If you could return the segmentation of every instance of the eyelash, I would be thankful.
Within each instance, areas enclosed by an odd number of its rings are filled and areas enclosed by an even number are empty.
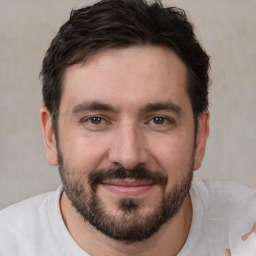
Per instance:
[[[89,116],[91,117],[87,117],[83,119],[82,118],[82,123],[84,123],[88,122],[92,125],[101,125],[101,121],[105,121],[103,122],[109,124],[110,122],[106,120],[106,118],[99,116]],[[92,120],[94,119],[100,119],[100,123],[94,124]]]
[[[169,117],[167,117],[160,115],[154,115],[156,116],[152,116],[148,117],[144,124],[153,130],[157,130],[162,131],[170,129],[171,126],[175,125],[175,120]],[[94,115],[96,116],[88,116],[82,119],[81,122],[85,127],[86,129],[94,131],[102,131],[107,129],[111,123],[108,118],[100,116]]]
[[[169,118],[162,116],[154,116],[150,118],[149,121],[150,123],[151,121],[154,122],[155,125],[159,125],[160,126],[165,124],[171,122],[170,118]],[[161,123],[156,123],[153,121],[159,122]]]

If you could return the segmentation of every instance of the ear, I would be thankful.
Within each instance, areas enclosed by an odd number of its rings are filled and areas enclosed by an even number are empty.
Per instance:
[[[57,153],[56,140],[54,131],[51,120],[51,115],[49,111],[46,107],[42,107],[40,110],[40,119],[41,127],[43,135],[44,142],[46,154],[46,158],[49,164],[56,166],[58,165],[58,157]]]
[[[197,120],[198,118],[198,123],[197,132],[196,143],[194,159],[194,170],[196,170],[200,168],[205,153],[206,143],[209,133],[209,121],[210,115],[208,110],[206,110],[204,111],[198,115]]]

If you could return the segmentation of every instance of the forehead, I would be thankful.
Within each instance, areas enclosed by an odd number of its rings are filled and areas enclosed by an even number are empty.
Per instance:
[[[144,105],[150,103],[171,101],[175,103],[183,101],[189,101],[187,90],[187,70],[185,65],[179,57],[171,50],[163,47],[148,46],[142,47],[133,47],[118,49],[110,49],[97,54],[83,64],[73,65],[67,69],[64,76],[63,91],[60,105],[60,109],[66,112],[71,110],[74,105],[88,101],[95,101],[114,105],[118,108],[130,105],[134,107]]]

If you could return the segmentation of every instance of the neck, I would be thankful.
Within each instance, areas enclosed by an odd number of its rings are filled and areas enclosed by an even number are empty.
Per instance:
[[[177,255],[185,243],[189,232],[192,220],[192,204],[189,194],[186,198],[178,213],[170,220],[161,227],[154,235],[149,238],[139,242],[131,243],[122,242],[111,239],[100,232],[88,223],[84,221],[74,208],[64,192],[63,191],[60,201],[61,212],[66,226],[72,236],[82,249],[91,255],[95,256],[99,256],[103,255],[108,256],[125,256],[134,255],[132,256],[140,255],[155,256],[155,255],[168,256]]]

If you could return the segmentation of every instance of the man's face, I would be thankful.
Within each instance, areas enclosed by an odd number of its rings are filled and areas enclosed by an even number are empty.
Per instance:
[[[59,110],[58,131],[58,159],[65,192],[73,205],[85,220],[107,235],[115,239],[131,242],[141,240],[151,236],[166,222],[176,214],[187,197],[192,178],[192,170],[199,167],[203,154],[197,146],[202,144],[203,150],[208,132],[203,127],[207,126],[207,118],[199,119],[199,136],[195,137],[193,113],[191,105],[187,92],[187,74],[186,67],[177,55],[169,49],[150,46],[119,49],[113,49],[101,52],[82,65],[75,65],[67,69],[64,78],[64,88]]]

